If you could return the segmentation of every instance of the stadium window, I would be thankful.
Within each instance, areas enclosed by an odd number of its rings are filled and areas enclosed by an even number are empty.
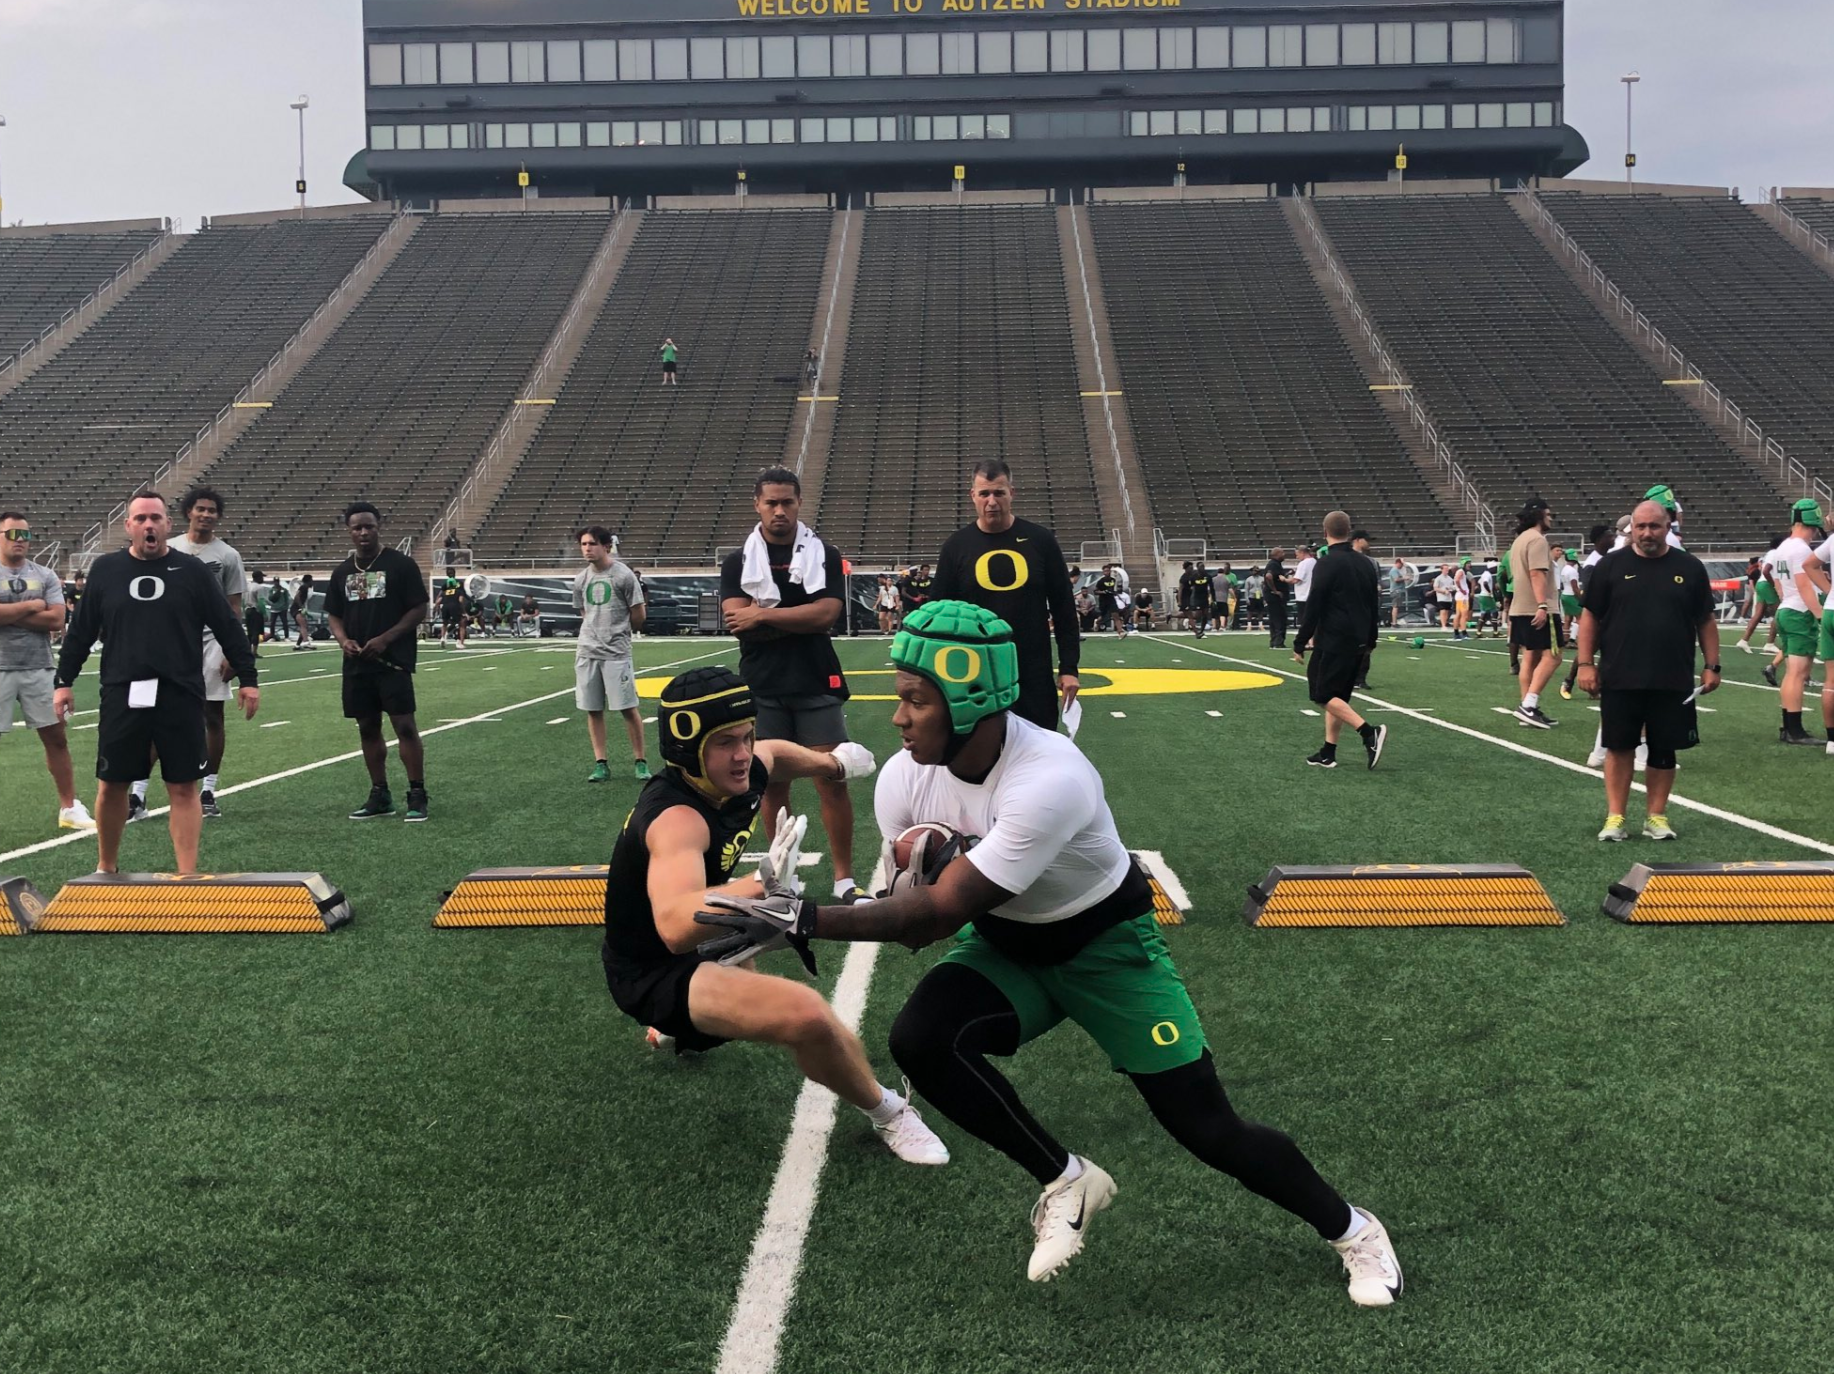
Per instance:
[[[857,142],[878,142],[878,122],[876,117],[865,116],[852,118],[852,141]]]
[[[508,84],[510,77],[509,45],[505,42],[481,42],[475,45],[477,76],[478,84]]]
[[[1219,26],[1197,27],[1195,43],[1195,67],[1206,69],[1222,69],[1230,66],[1229,47],[1229,29]]]
[[[1151,136],[1170,136],[1174,131],[1174,117],[1172,111],[1150,111],[1148,117],[1148,126],[1147,133]]]
[[[1456,63],[1482,63],[1485,59],[1484,53],[1485,23],[1481,20],[1453,21],[1451,25],[1451,62]]]
[[[473,83],[473,66],[472,47],[469,42],[449,42],[439,44],[440,80],[442,84],[457,85],[468,85]]]
[[[599,121],[586,123],[586,144],[590,147],[606,147],[611,145],[611,126],[609,122]]]
[[[1157,69],[1157,31],[1149,28],[1129,28],[1122,31],[1122,69],[1136,71]]]
[[[545,81],[545,58],[544,43],[533,41],[518,41],[510,44],[510,78],[513,83],[540,83]]]
[[[403,85],[427,85],[438,84],[437,46],[430,43],[405,44],[402,49],[403,71]]]
[[[548,41],[546,48],[548,79],[552,82],[577,82],[581,80],[581,55],[579,42],[575,40]]]
[[[1285,119],[1285,110],[1281,109],[1261,109],[1259,113],[1260,131],[1264,134],[1282,133],[1286,132]]]
[[[424,149],[432,151],[444,151],[450,149],[450,126],[434,124],[426,126],[421,130]]]
[[[371,44],[368,49],[369,61],[369,85],[374,86],[394,86],[402,84],[402,52],[400,44]]]
[[[1145,137],[1149,132],[1149,117],[1146,112],[1138,111],[1132,111],[1128,113],[1127,134],[1131,137]]]
[[[1071,72],[1082,72],[1085,67],[1083,30],[1078,29],[1066,31],[1052,31],[1049,36],[1050,44],[1050,65],[1052,71]]]
[[[1012,117],[1012,136],[1020,139],[1029,140],[1057,137],[1053,116],[1042,113],[1026,113],[1022,112]]]
[[[959,117],[952,115],[941,115],[933,117],[933,126],[936,141],[957,141],[959,137]]]
[[[743,141],[747,144],[766,144],[770,142],[770,120],[766,118],[748,118],[743,121]]]
[[[832,75],[836,77],[858,77],[867,75],[867,48],[865,35],[840,35],[832,38]]]
[[[984,140],[986,136],[986,117],[982,115],[962,115],[961,120],[961,137],[963,141],[977,141]]]
[[[649,81],[653,79],[653,48],[651,39],[619,39],[618,44],[618,57],[619,79],[623,81]]]
[[[914,141],[931,141],[932,135],[932,120],[930,116],[914,116],[913,121],[913,131],[912,136]]]
[[[941,37],[935,33],[914,34],[905,35],[905,70],[908,75],[919,76],[932,76],[940,73],[941,50]]]
[[[1553,106],[1552,102],[1536,102],[1534,106],[1533,121],[1535,127],[1550,127],[1555,123]]]
[[[974,70],[974,35],[970,33],[946,33],[941,36],[941,74],[972,74]]]
[[[575,122],[562,122],[557,125],[558,146],[564,148],[577,148],[582,146],[581,125]]]
[[[1116,110],[1089,111],[1080,117],[1082,128],[1075,136],[1081,136],[1095,138],[1114,138],[1122,136],[1122,112]]]
[[[802,118],[800,122],[800,142],[805,143],[825,143],[825,120],[818,118]]]
[[[1378,25],[1377,44],[1377,62],[1384,65],[1412,65],[1414,50],[1414,26],[1409,23],[1383,23]]]
[[[662,141],[665,145],[674,146],[682,145],[684,138],[685,122],[680,120],[662,121],[661,127]]]
[[[1341,58],[1343,66],[1367,66],[1376,64],[1376,49],[1377,45],[1376,26],[1371,23],[1360,23],[1343,25]]]
[[[824,35],[812,37],[803,36],[796,38],[798,70],[799,75],[805,77],[827,77],[831,74],[830,46],[828,37]]]
[[[761,74],[760,39],[753,37],[725,38],[725,64],[728,79],[758,79]]]
[[[1436,104],[1421,107],[1421,128],[1428,130],[1444,130],[1447,126],[1446,106]]]
[[[688,79],[688,62],[687,39],[655,39],[653,43],[653,65],[654,79],[658,81],[679,81]]]
[[[717,142],[722,145],[735,145],[743,142],[743,121],[736,119],[722,119],[717,121]],[[707,128],[708,121],[703,121],[702,125],[703,131]]]
[[[1368,124],[1368,108],[1364,106],[1350,106],[1346,108],[1347,126],[1350,131],[1366,131]]]
[[[422,151],[422,135],[421,127],[417,125],[404,125],[395,127],[396,143],[396,151]]]
[[[484,136],[484,146],[489,149],[501,149],[504,145],[504,126],[500,123],[488,123],[483,126]]]
[[[1194,50],[1193,29],[1178,27],[1159,30],[1159,65],[1161,70],[1190,69],[1194,66]]]
[[[557,146],[557,128],[554,122],[537,122],[530,125],[531,139],[531,146],[535,148],[552,148]]]
[[[1528,63],[1551,64],[1560,61],[1560,20],[1559,16],[1531,15],[1522,21],[1519,56],[1521,61]]]
[[[450,126],[450,145],[453,150],[468,150],[472,145],[472,126],[464,124]]]
[[[1395,126],[1395,112],[1393,106],[1380,105],[1368,107],[1368,128],[1372,131],[1392,131]]]
[[[792,36],[763,37],[760,46],[760,70],[764,79],[791,79],[796,75],[795,64],[795,40]]]
[[[634,146],[637,140],[636,125],[634,121],[614,121],[611,125],[611,139],[613,146],[622,147]]]
[[[1516,128],[1533,127],[1532,106],[1530,102],[1508,102],[1505,107],[1505,123],[1507,127]]]
[[[987,135],[989,139],[1005,140],[1012,138],[1012,117],[1008,115],[988,115],[987,120]]]
[[[1232,134],[1254,134],[1258,132],[1258,111],[1251,109],[1237,109],[1232,112]]]
[[[899,137],[897,129],[898,123],[898,116],[882,116],[879,121],[880,125],[880,135],[881,141],[896,141]]]
[[[774,118],[769,121],[770,129],[770,142],[774,144],[790,144],[796,141],[795,119],[790,118]]]
[[[1477,107],[1472,104],[1458,104],[1451,107],[1451,127],[1455,129],[1473,129],[1477,127]]]
[[[583,44],[583,80],[599,82],[615,81],[617,77],[616,40],[586,40]]]
[[[1121,69],[1121,37],[1119,29],[1093,29],[1086,32],[1087,71],[1116,71]]]
[[[1176,132],[1180,135],[1199,135],[1202,130],[1202,111],[1194,109],[1178,111],[1176,117]]]
[[[1286,112],[1286,128],[1289,133],[1309,133],[1313,131],[1313,110],[1309,107],[1289,108]]]
[[[393,151],[395,147],[395,127],[386,125],[370,127],[370,150],[375,151]]]
[[[870,74],[874,76],[897,76],[903,74],[903,34],[872,34],[868,40],[868,62]]]
[[[530,147],[530,125],[525,122],[504,124],[504,147],[511,149],[525,149]]]
[[[1228,133],[1228,111],[1223,109],[1208,109],[1203,112],[1203,125],[1202,132],[1207,135],[1222,135]]]
[[[1334,24],[1315,24],[1305,26],[1305,65],[1313,67],[1334,67],[1339,65],[1340,56],[1338,26]]]
[[[1004,31],[983,32],[978,35],[978,72],[985,74],[1009,74],[1012,70],[1013,58],[1012,33]]]
[[[665,127],[662,121],[639,121],[637,125],[637,140],[640,145],[657,145],[665,142]]]
[[[1332,127],[1331,112],[1330,107],[1313,107],[1313,126],[1315,132],[1330,132]]]
[[[1267,30],[1265,26],[1247,26],[1233,28],[1233,66],[1237,68],[1261,68],[1267,66]]]
[[[1044,31],[1022,31],[1012,35],[1014,48],[1013,71],[1021,73],[1040,73],[1048,71],[1050,58],[1048,36]]]
[[[1504,105],[1499,102],[1485,102],[1478,105],[1478,128],[1504,128]]]
[[[719,38],[691,38],[689,42],[690,78],[694,80],[721,80],[725,77],[723,40]]]
[[[1519,45],[1519,26],[1516,20],[1504,18],[1486,20],[1486,61],[1490,64],[1515,64],[1520,60]]]
[[[1395,107],[1395,129],[1402,131],[1413,131],[1421,128],[1421,108],[1416,105],[1403,105]]]
[[[1419,22],[1414,25],[1414,61],[1419,64],[1443,64],[1449,61],[1449,25],[1443,21]]]
[[[1297,67],[1303,65],[1303,25],[1269,25],[1268,30],[1268,56],[1267,65],[1271,67]]]

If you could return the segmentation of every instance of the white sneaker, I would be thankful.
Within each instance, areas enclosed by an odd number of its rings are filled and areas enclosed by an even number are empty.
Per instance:
[[[79,799],[69,807],[59,810],[58,825],[60,829],[85,830],[92,830],[96,828],[96,822]]]
[[[1360,1306],[1379,1307],[1391,1305],[1403,1292],[1403,1277],[1393,1245],[1382,1223],[1367,1211],[1356,1209],[1365,1222],[1364,1228],[1348,1241],[1333,1243],[1350,1277],[1348,1289],[1351,1300]]]
[[[1586,761],[1586,767],[1596,769],[1602,769],[1607,759],[1607,752],[1601,748],[1595,748],[1589,754]]]
[[[1095,1213],[1108,1207],[1117,1191],[1113,1178],[1086,1158],[1081,1160],[1082,1172],[1074,1181],[1058,1181],[1044,1190],[1032,1211],[1031,1220],[1036,1243],[1028,1267],[1028,1278],[1037,1282],[1049,1282],[1083,1247],[1087,1225]]]
[[[1745,653],[1750,654],[1754,652],[1748,640],[1742,638],[1736,642],[1736,647]]]
[[[907,1100],[905,1106],[888,1122],[882,1125],[874,1123],[873,1128],[880,1139],[895,1156],[908,1163],[929,1166],[939,1166],[949,1164],[950,1156],[946,1144],[929,1128],[914,1105]]]

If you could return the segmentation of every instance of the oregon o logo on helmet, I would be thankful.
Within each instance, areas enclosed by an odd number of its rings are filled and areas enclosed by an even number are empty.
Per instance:
[[[959,645],[948,645],[938,650],[934,662],[937,675],[945,681],[954,684],[971,683],[980,676],[982,669],[981,655],[975,648]],[[961,655],[968,666],[959,675],[951,671],[951,663],[955,655]]]
[[[681,741],[691,741],[700,733],[701,723],[697,714],[686,709],[670,712],[668,719],[668,727],[672,736]]]
[[[1015,550],[995,549],[984,554],[976,561],[975,572],[977,583],[985,590],[997,592],[1011,591],[1026,586],[1029,576],[1029,565],[1023,556]],[[1012,581],[1005,583],[994,582],[991,567],[993,560],[1000,557],[1010,559]]]
[[[1180,1031],[1176,1024],[1170,1021],[1163,1021],[1151,1027],[1151,1035],[1154,1043],[1162,1047],[1169,1047],[1176,1044],[1180,1038]]]
[[[128,593],[132,599],[144,602],[158,601],[165,595],[166,585],[162,579],[149,576],[141,576],[131,580],[128,585]]]

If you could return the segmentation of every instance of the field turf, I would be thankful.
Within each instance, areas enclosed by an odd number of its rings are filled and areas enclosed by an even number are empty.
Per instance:
[[[1167,933],[1237,1107],[1294,1135],[1330,1180],[1390,1225],[1407,1275],[1404,1300],[1385,1313],[1352,1307],[1335,1257],[1307,1228],[1181,1153],[1078,1029],[1065,1025],[1006,1066],[1041,1120],[1120,1183],[1084,1254],[1048,1287],[1026,1282],[1030,1179],[931,1112],[955,1159],[942,1171],[897,1164],[842,1107],[778,1354],[782,1371],[1804,1371],[1834,1367],[1833,1267],[1834,927],[1633,929],[1600,916],[1599,899],[1633,862],[1830,856],[1827,758],[1774,744],[1778,700],[1737,652],[1677,792],[1722,814],[1673,807],[1679,844],[1599,846],[1603,784],[1580,770],[1597,716],[1549,694],[1557,731],[1529,731],[1494,710],[1514,703],[1500,645],[1383,642],[1372,675],[1390,750],[1372,774],[1349,745],[1333,773],[1303,765],[1322,735],[1290,660],[1256,636],[1167,636],[1088,643],[1086,687],[1109,669],[1270,672],[1276,684],[1252,690],[1089,695],[1082,737],[1130,846],[1162,853],[1193,900],[1189,923]],[[422,713],[433,815],[426,826],[344,820],[367,786],[340,715],[334,655],[269,650],[260,718],[232,724],[220,820],[206,825],[206,870],[321,870],[349,894],[357,920],[329,937],[31,937],[0,942],[0,1371],[700,1371],[714,1369],[801,1083],[784,1055],[745,1045],[682,1061],[651,1053],[606,998],[593,930],[432,931],[439,895],[476,866],[601,862],[638,789],[613,726],[613,783],[595,787],[566,646],[505,642],[477,650],[423,652]],[[1571,923],[1560,930],[1255,931],[1239,920],[1245,887],[1277,863],[1520,862],[1540,876]],[[90,840],[16,854],[55,835],[53,798],[32,735],[18,727],[0,742],[0,868],[51,889],[94,865]],[[933,953],[880,951],[861,1032],[885,1081],[889,1023]],[[645,673],[736,658],[727,642],[640,642]],[[883,640],[842,646],[859,694],[888,691]],[[170,864],[163,820],[129,828],[124,868]],[[882,756],[896,745],[887,704],[858,701],[853,733]],[[867,785],[856,788],[861,872],[877,850]],[[93,765],[94,731],[74,734],[80,777]],[[824,948],[821,981],[831,985],[844,951]]]

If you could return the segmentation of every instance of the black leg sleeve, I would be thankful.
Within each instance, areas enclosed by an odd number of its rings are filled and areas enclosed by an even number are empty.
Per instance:
[[[1006,1078],[986,1060],[985,1055],[1011,1056],[1019,1046],[1020,1023],[1013,1006],[987,978],[961,965],[945,963],[935,966],[919,983],[892,1026],[890,1041],[892,1056],[920,1094],[956,1125],[1008,1156],[1045,1185],[1060,1176],[1068,1165],[1069,1154],[1033,1119]]]
[[[1324,1239],[1335,1240],[1349,1230],[1351,1215],[1347,1203],[1320,1175],[1288,1136],[1270,1127],[1245,1121],[1234,1111],[1217,1076],[1212,1057],[1207,1049],[1200,1060],[1173,1070],[1147,1075],[1129,1075],[1159,1123],[1192,1155],[1311,1224]]]

